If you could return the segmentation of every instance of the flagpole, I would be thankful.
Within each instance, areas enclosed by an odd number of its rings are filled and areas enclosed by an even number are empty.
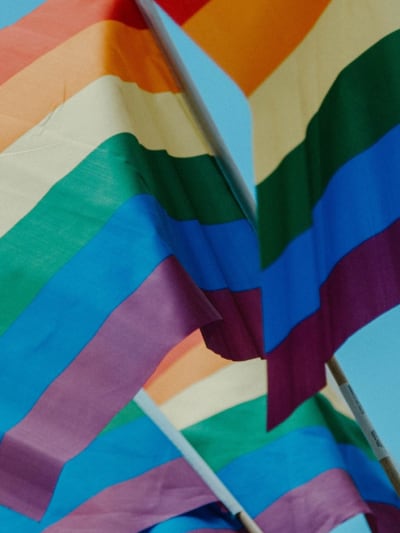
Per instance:
[[[330,361],[328,361],[327,365],[337,384],[345,400],[358,423],[374,453],[384,469],[396,492],[400,497],[400,475],[389,453],[384,446],[366,413],[360,401],[348,381],[336,358],[332,357]]]
[[[185,459],[193,468],[222,503],[230,513],[238,518],[249,533],[263,533],[259,527],[243,508],[239,502],[221,481],[215,473],[182,434],[168,419],[145,391],[142,388],[137,394],[134,399],[137,404],[144,412],[170,440],[182,454]]]
[[[135,0],[147,21],[171,66],[176,78],[183,90],[183,94],[205,134],[206,139],[215,153],[216,160],[233,194],[246,217],[255,228],[256,213],[255,204],[248,188],[245,184],[241,173],[236,163],[232,157],[213,119],[204,103],[198,90],[179,55],[174,44],[168,34],[152,0]]]
[[[210,145],[215,152],[217,161],[230,188],[248,220],[256,231],[256,205],[237,166],[223,140],[212,116],[205,105],[201,96],[165,27],[152,0],[136,0],[160,44],[176,76],[184,91],[185,96],[194,114],[203,130]],[[344,398],[376,456],[386,473],[397,494],[400,496],[400,475],[394,463],[368,418],[360,402],[356,396],[336,358],[334,356],[326,363]]]

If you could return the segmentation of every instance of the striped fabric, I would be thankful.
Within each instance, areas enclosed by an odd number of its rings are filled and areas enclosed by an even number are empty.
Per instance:
[[[101,533],[135,533],[178,515],[191,511],[215,501],[215,497],[183,458],[175,447],[141,411],[134,402],[125,411],[116,416],[96,439],[79,455],[67,463],[61,474],[54,496],[48,509],[39,522],[4,507],[0,507],[1,531],[21,533],[65,533],[73,531],[78,533],[91,531]]]
[[[373,531],[389,533],[397,531],[400,515],[400,502],[380,465],[374,457],[360,430],[333,388],[329,386],[316,396],[305,402],[294,414],[272,431],[265,432],[266,385],[264,361],[260,360],[233,363],[221,360],[217,365],[213,355],[203,346],[199,332],[195,332],[170,353],[146,385],[146,389],[173,423],[193,445],[262,529],[272,533],[327,532],[344,521],[360,513],[366,514]],[[195,513],[188,516],[174,518],[151,530],[155,533],[163,532],[208,530]],[[214,529],[227,527],[220,516]],[[188,526],[179,529],[180,520]]]
[[[206,142],[192,119],[170,71],[137,8],[132,0],[49,0],[45,2],[9,2],[3,2],[10,15],[1,19],[0,42],[2,61],[0,72],[0,378],[1,389],[0,446],[0,503],[39,520],[48,505],[63,465],[88,445],[101,429],[133,396],[150,375],[166,352],[194,329],[201,327],[209,346],[229,359],[253,358],[263,351],[257,239],[228,189]]]
[[[228,0],[211,0],[200,5],[175,10],[176,3],[169,0],[158,1],[236,82],[247,96],[253,117],[254,158],[258,203],[258,220],[263,270],[265,349],[269,356],[269,424],[274,427],[300,403],[321,388],[325,381],[323,365],[350,335],[400,302],[398,238],[399,234],[400,197],[399,180],[400,71],[397,57],[400,44],[400,6],[397,0],[377,2],[334,0],[299,2],[292,0],[251,0],[246,8],[233,6]]]

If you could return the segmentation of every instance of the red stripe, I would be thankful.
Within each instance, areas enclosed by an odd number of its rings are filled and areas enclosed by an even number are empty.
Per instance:
[[[179,0],[179,3],[175,0],[156,0],[159,5],[179,24],[182,25],[207,3],[210,0]]]
[[[107,20],[117,21],[140,30],[148,28],[133,0],[97,0],[93,1],[83,0],[49,0],[15,24],[0,31],[1,68],[0,73],[0,83],[4,83],[8,79],[43,55],[86,28],[96,23]]]

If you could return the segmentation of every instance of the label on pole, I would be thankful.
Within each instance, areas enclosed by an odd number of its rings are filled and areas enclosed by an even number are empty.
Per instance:
[[[340,389],[351,410],[353,413],[374,453],[379,461],[389,456],[388,452],[383,445],[379,438],[376,431],[373,427],[364,410],[361,404],[349,383],[340,384]]]

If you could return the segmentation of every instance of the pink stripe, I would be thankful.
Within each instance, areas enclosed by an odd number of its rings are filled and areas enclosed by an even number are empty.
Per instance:
[[[307,483],[285,494],[255,519],[261,528],[269,533],[290,533],[309,532],[328,533],[336,526],[360,513],[370,513],[369,507],[361,498],[351,479],[345,471],[338,469],[332,469],[318,476]]]
[[[324,365],[347,338],[359,329],[400,302],[400,275],[398,266],[400,262],[400,220],[383,232],[366,241],[343,258],[336,266],[327,280],[320,288],[321,305],[319,310],[296,326],[288,336],[268,357],[268,389],[269,393],[268,412],[268,424],[269,430],[283,421],[301,403],[321,389],[325,384],[325,372]]]
[[[94,532],[99,533],[135,533],[175,516],[185,513],[214,501],[215,496],[184,459],[180,458],[160,466],[137,478],[109,487],[80,506],[74,511],[58,522],[45,529],[46,533]]]
[[[165,260],[134,293],[113,312],[92,340],[72,363],[50,386],[23,420],[6,434],[0,445],[0,503],[35,519],[40,519],[50,500],[61,469],[64,463],[83,449],[105,425],[135,394],[152,373],[164,355],[176,344],[198,327],[220,318],[203,294],[192,282],[175,258]]]

